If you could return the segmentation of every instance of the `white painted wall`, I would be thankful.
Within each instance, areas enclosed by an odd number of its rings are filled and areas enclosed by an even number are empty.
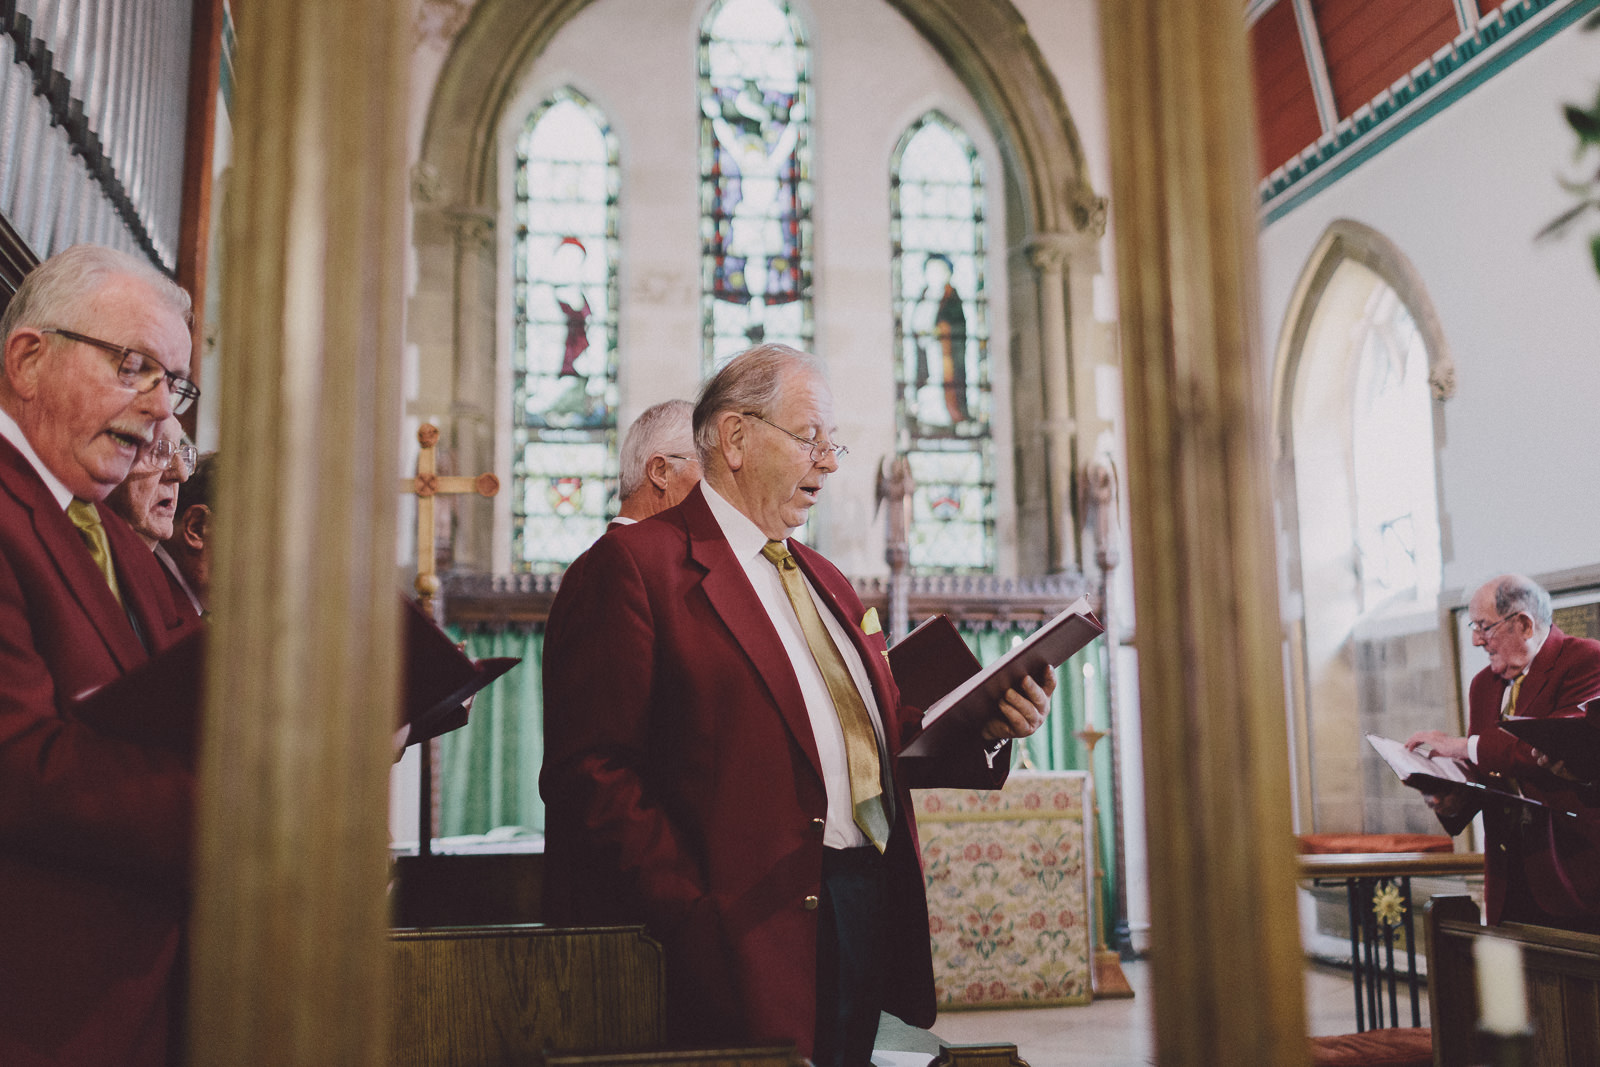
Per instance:
[[[1591,101],[1600,72],[1600,38],[1571,28],[1554,37],[1265,230],[1260,238],[1266,351],[1276,351],[1295,284],[1328,224],[1343,217],[1366,223],[1394,241],[1418,270],[1439,317],[1457,369],[1458,394],[1444,406],[1445,432],[1440,456],[1442,517],[1447,526],[1444,589],[1469,589],[1502,570],[1542,573],[1600,563],[1600,430],[1597,426],[1600,372],[1600,284],[1589,261],[1586,236],[1535,244],[1534,234],[1572,203],[1556,179],[1571,172],[1575,140],[1561,117],[1563,103]]]

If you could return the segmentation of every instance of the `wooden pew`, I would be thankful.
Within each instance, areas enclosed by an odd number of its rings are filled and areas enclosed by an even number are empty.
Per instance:
[[[638,926],[576,929],[516,925],[395,930],[390,934],[393,951],[393,1064],[397,1067],[496,1067],[538,1063],[548,1048],[638,1051],[659,1048],[664,1044],[664,973],[661,947]]]
[[[401,855],[394,861],[393,925],[397,927],[426,927],[523,924],[542,922],[543,853],[512,852],[462,855]]]
[[[1480,926],[1477,906],[1466,896],[1434,897],[1426,910],[1429,1000],[1436,1067],[1462,1067],[1485,1062],[1478,1038],[1478,1009],[1473,944],[1479,938],[1498,938],[1522,944],[1533,1034],[1531,1063],[1546,1067],[1600,1067],[1600,936],[1509,923],[1494,927]]]

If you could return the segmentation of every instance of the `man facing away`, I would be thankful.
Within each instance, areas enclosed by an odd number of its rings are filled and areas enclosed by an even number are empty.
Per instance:
[[[629,429],[620,451],[620,511],[608,528],[635,523],[679,504],[700,480],[703,471],[694,447],[692,420],[694,405],[687,400],[675,399],[653,405],[641,414]]]
[[[128,523],[161,563],[178,608],[199,615],[200,609],[187,593],[182,577],[161,543],[173,538],[182,488],[194,471],[198,460],[198,451],[187,439],[176,417],[169,417],[158,426],[155,439],[150,446],[142,449],[127,479],[108,496],[107,505]]]
[[[179,613],[149,548],[103,504],[163,422],[192,402],[188,295],[149,266],[125,253],[78,245],[41,264],[24,279],[0,323],[0,781],[0,1062],[12,1067],[106,1065],[152,1067],[170,1062],[175,1004],[173,984],[182,929],[193,810],[193,769],[171,751],[103,735],[71,717],[74,697],[111,682],[188,633],[197,623]]]
[[[1521,575],[1502,575],[1479,588],[1468,603],[1472,643],[1488,652],[1489,663],[1469,684],[1469,736],[1462,738],[1425,730],[1409,737],[1407,748],[1427,747],[1433,754],[1466,761],[1490,784],[1577,814],[1573,819],[1510,801],[1484,804],[1486,919],[1491,924],[1508,921],[1600,931],[1600,812],[1584,804],[1575,785],[1540,765],[1536,751],[1498,726],[1504,716],[1543,717],[1566,710],[1600,693],[1600,642],[1568,636],[1554,626],[1550,598],[1544,589]],[[1471,812],[1460,794],[1428,800],[1443,816],[1470,816]]]
[[[819,498],[846,449],[836,443],[832,399],[816,358],[781,345],[761,345],[736,357],[707,385],[694,411],[694,434],[705,478],[678,507],[600,538],[553,604],[544,650],[546,757],[540,787],[547,805],[547,894],[553,922],[642,922],[666,947],[668,1015],[674,1041],[701,1045],[785,1039],[820,1065],[866,1065],[883,1009],[927,1027],[935,1010],[925,894],[909,788],[936,785],[998,788],[1009,768],[1008,739],[1030,735],[1043,721],[1054,675],[1007,692],[983,731],[984,743],[925,762],[898,758],[921,724],[918,709],[904,708],[886,662],[884,637],[844,576],[820,555],[789,538]]]

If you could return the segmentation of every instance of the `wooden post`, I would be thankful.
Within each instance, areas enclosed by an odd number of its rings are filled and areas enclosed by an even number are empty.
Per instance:
[[[385,0],[280,0],[239,5],[234,175],[229,204],[222,319],[231,350],[223,370],[214,619],[201,764],[196,897],[192,927],[191,1062],[196,1065],[387,1065],[390,1033],[386,893],[389,750],[397,713],[396,506],[400,430],[409,6]]]
[[[1294,894],[1295,871],[1267,438],[1267,374],[1260,348],[1253,114],[1242,6],[1235,0],[1117,0],[1099,5],[1107,87],[1124,366],[1128,460],[1150,859],[1153,1017],[1160,1065],[1303,1064],[1308,1060],[1303,998],[1303,967]]]

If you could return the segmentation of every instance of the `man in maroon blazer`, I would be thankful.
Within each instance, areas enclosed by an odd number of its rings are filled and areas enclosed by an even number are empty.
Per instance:
[[[702,472],[693,439],[692,417],[694,405],[687,400],[673,399],[655,404],[640,414],[626,433],[619,455],[619,512],[607,529],[633,524],[679,504],[700,480]]]
[[[675,1041],[701,1044],[785,1039],[820,1064],[865,1065],[883,1008],[923,1027],[932,1024],[935,1008],[924,883],[908,788],[935,784],[998,787],[1009,769],[1008,738],[1030,735],[1043,721],[1053,676],[1006,693],[979,743],[930,767],[897,756],[920,726],[916,710],[902,707],[886,662],[884,637],[842,574],[814,551],[786,538],[803,522],[839,462],[831,395],[814,358],[781,345],[762,345],[735,358],[707,385],[693,416],[704,480],[679,507],[605,535],[583,558],[576,581],[563,582],[549,621],[544,652],[546,757],[540,786],[547,805],[547,894],[557,922],[643,922],[667,951],[669,1024]]]
[[[171,557],[161,544],[173,538],[178,515],[181,490],[198,464],[198,451],[185,435],[176,417],[169,417],[157,427],[155,439],[151,446],[142,449],[128,478],[107,497],[106,505],[128,523],[161,565],[179,611],[199,616],[201,612]]]
[[[1472,641],[1487,651],[1490,663],[1473,678],[1469,690],[1469,736],[1463,739],[1434,731],[1418,732],[1407,741],[1408,747],[1428,746],[1434,754],[1468,761],[1487,784],[1521,793],[1557,809],[1575,812],[1579,818],[1557,816],[1513,802],[1484,804],[1487,922],[1511,921],[1600,931],[1600,811],[1585,804],[1576,784],[1540,766],[1536,751],[1498,726],[1503,716],[1543,717],[1566,710],[1600,693],[1600,642],[1567,636],[1554,625],[1547,591],[1523,576],[1506,574],[1482,586],[1468,603]],[[1471,817],[1459,794],[1433,802],[1443,816]]]
[[[123,479],[159,424],[198,395],[185,377],[190,359],[187,294],[131,255],[80,245],[52,258],[27,277],[0,320],[0,765],[0,1062],[10,1067],[107,1065],[157,1067],[175,1056],[173,991],[184,914],[193,804],[193,770],[169,751],[107,737],[72,718],[73,697],[112,681],[200,625],[180,616],[150,550],[102,501]]]

